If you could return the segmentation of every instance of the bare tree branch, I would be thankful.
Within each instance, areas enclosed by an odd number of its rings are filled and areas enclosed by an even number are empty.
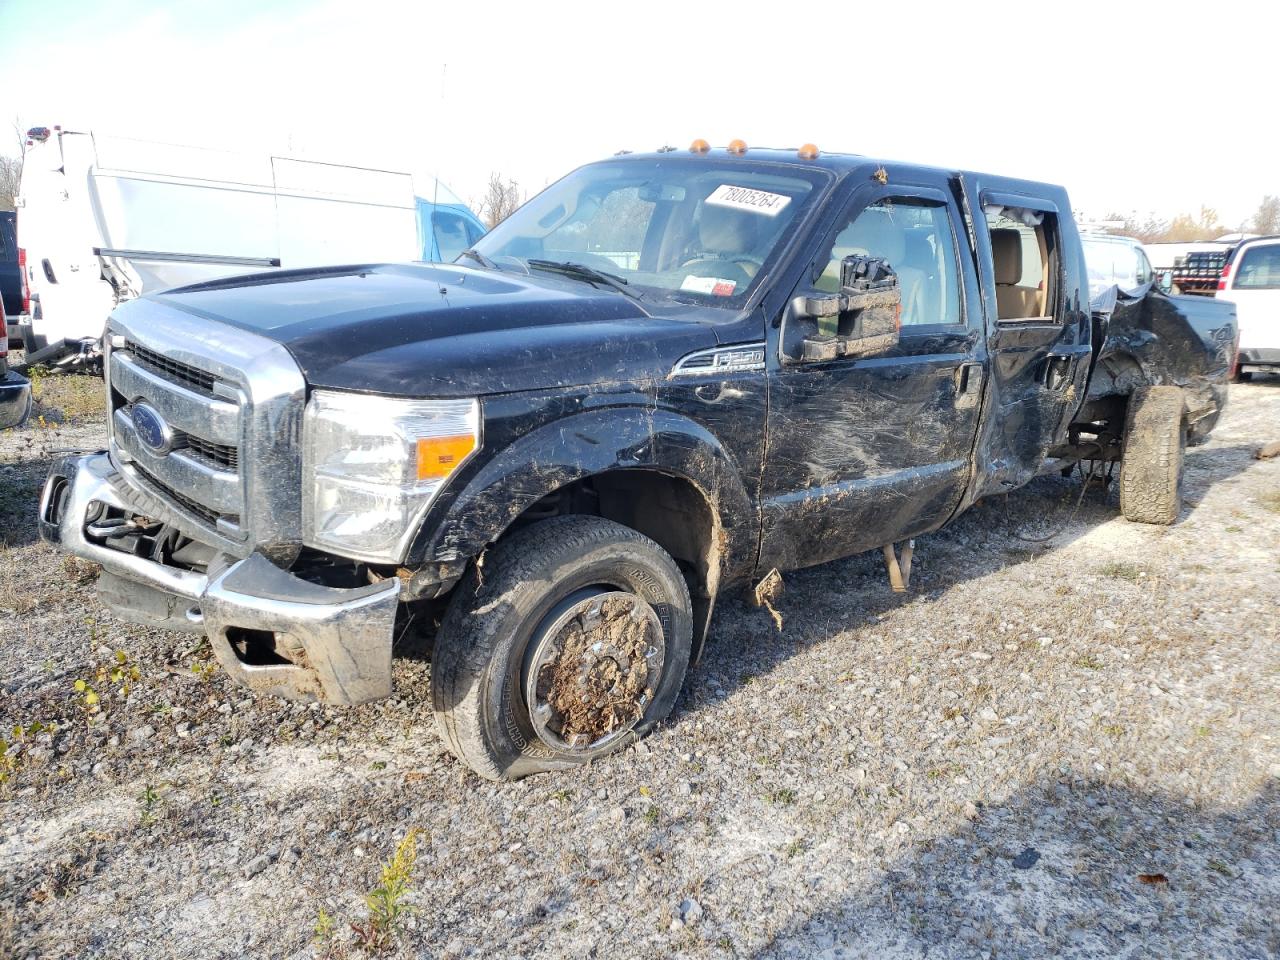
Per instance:
[[[523,198],[518,183],[510,178],[504,182],[501,173],[493,172],[490,177],[485,197],[480,203],[478,213],[490,229],[505,219],[522,204]]]

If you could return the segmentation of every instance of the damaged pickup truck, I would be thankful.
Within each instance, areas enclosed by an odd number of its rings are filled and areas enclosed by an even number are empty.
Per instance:
[[[117,308],[104,338],[110,429],[108,450],[56,463],[39,507],[43,536],[102,567],[99,595],[121,618],[205,634],[230,676],[258,692],[351,705],[390,694],[394,647],[415,631],[432,640],[432,698],[444,743],[480,775],[499,780],[582,763],[625,746],[667,716],[706,639],[715,601],[727,585],[898,543],[939,528],[982,497],[1024,485],[1052,459],[1121,464],[1121,506],[1129,519],[1168,524],[1178,517],[1183,447],[1207,435],[1220,411],[1236,338],[1232,306],[1143,290],[1091,310],[1082,251],[1064,189],[1020,180],[802,151],[711,149],[700,140],[688,151],[622,156],[578,169],[534,198],[451,265],[365,265],[223,279],[150,295]]]

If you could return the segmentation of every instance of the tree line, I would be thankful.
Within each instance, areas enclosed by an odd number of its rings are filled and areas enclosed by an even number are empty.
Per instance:
[[[1280,234],[1280,196],[1265,195],[1250,220],[1237,225],[1222,224],[1216,209],[1202,206],[1197,214],[1184,213],[1167,220],[1158,217],[1153,213],[1143,218],[1114,213],[1105,218],[1121,225],[1107,228],[1107,232],[1133,237],[1144,243],[1163,242],[1192,242],[1210,240],[1235,232],[1268,235]]]

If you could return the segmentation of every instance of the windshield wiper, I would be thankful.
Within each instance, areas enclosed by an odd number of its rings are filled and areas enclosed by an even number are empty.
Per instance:
[[[627,288],[628,280],[573,261],[555,261],[535,258],[527,260],[528,266],[549,272],[556,273],[597,285],[604,285],[637,300],[643,299],[640,294]]]
[[[460,255],[471,259],[475,261],[485,268],[501,272],[501,268],[493,261],[483,254],[476,250],[470,248],[463,251]]]

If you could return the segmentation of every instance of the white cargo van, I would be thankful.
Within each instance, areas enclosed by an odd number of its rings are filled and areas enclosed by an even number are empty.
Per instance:
[[[1235,248],[1223,270],[1215,297],[1236,304],[1239,332],[1236,377],[1241,380],[1251,379],[1254,372],[1280,372],[1280,236],[1246,240]]]
[[[65,341],[97,341],[110,311],[118,302],[167,287],[236,274],[273,269],[429,258],[445,245],[422,235],[423,217],[431,219],[431,203],[418,198],[411,174],[283,157],[150,142],[56,128],[31,129],[18,200],[18,243],[24,250],[33,303],[28,329],[22,331],[28,352]],[[420,192],[437,198],[443,190],[430,183]],[[457,217],[453,195],[444,190],[449,213]],[[473,215],[463,207],[461,213],[483,233]]]

